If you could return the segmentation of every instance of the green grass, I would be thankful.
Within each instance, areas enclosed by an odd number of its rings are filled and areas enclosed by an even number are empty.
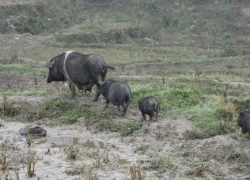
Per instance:
[[[6,71],[12,73],[19,73],[23,71],[23,66],[20,64],[4,64],[6,65],[1,65],[0,67],[0,71]]]
[[[77,107],[74,103],[74,102],[66,100],[61,100],[57,99],[59,100],[54,100],[47,102],[42,106],[40,111],[41,117],[55,123],[70,124],[72,124],[76,122],[79,117],[79,112]]]
[[[153,96],[160,100],[161,104],[161,110],[164,114],[167,112],[178,109],[179,111],[183,111],[185,109],[189,108],[198,104],[202,101],[203,97],[200,91],[198,90],[194,90],[187,88],[188,89],[174,88],[168,88],[170,87],[166,85],[159,86],[161,85],[159,85],[155,87],[151,84],[149,84],[142,86],[143,85],[133,86],[132,89],[133,98],[138,100],[142,97],[149,96]],[[137,106],[137,101],[133,101],[133,106]]]
[[[0,90],[0,94],[5,95],[14,96],[18,95],[23,96],[36,96],[34,95],[43,96],[47,96],[48,94],[49,93],[45,90],[37,90],[33,89],[35,90]]]
[[[137,109],[139,98],[146,96],[154,96],[160,100],[162,117],[177,115],[184,115],[193,122],[199,133],[201,138],[211,137],[220,134],[235,133],[237,125],[235,120],[240,111],[249,108],[249,90],[245,88],[229,86],[226,90],[226,84],[215,82],[214,79],[221,81],[249,82],[249,64],[247,56],[249,52],[248,22],[243,13],[237,14],[235,7],[244,7],[248,2],[231,1],[226,3],[219,1],[215,7],[212,1],[185,1],[179,5],[161,1],[150,1],[145,2],[129,1],[128,5],[124,6],[125,1],[101,6],[103,11],[99,10],[100,6],[93,5],[90,9],[83,1],[76,0],[76,7],[69,8],[66,1],[57,6],[56,2],[47,0],[43,1],[37,0],[34,5],[14,6],[1,8],[3,17],[0,21],[1,32],[8,32],[6,23],[8,17],[14,17],[11,21],[20,33],[25,31],[35,34],[42,32],[52,32],[59,31],[59,36],[48,39],[42,44],[24,48],[15,44],[10,47],[2,47],[0,50],[2,57],[0,69],[1,73],[9,73],[39,77],[39,72],[47,72],[47,68],[39,67],[31,67],[19,63],[15,57],[9,59],[12,55],[13,49],[20,54],[36,61],[46,62],[65,51],[72,50],[88,54],[99,54],[110,64],[115,66],[117,70],[108,72],[107,79],[127,80],[132,90],[133,96],[131,107]],[[87,126],[95,127],[99,131],[108,130],[118,132],[125,136],[132,135],[141,128],[137,121],[119,122],[109,116],[108,111],[63,99],[45,103],[41,107],[40,118],[48,122],[58,124],[62,123],[67,124],[75,123],[79,118],[84,117]],[[57,87],[52,87],[52,92],[48,92],[46,83],[36,88],[31,84],[25,84],[23,89],[0,89],[0,94],[13,95],[41,95],[45,96],[56,95],[65,96]],[[139,76],[139,78],[119,78],[118,75]],[[226,92],[229,105],[225,104],[222,96]],[[34,16],[33,7],[41,14]],[[195,76],[195,70],[201,72],[200,77]],[[147,43],[147,38],[153,42]],[[120,69],[124,65],[124,72]],[[74,12],[79,12],[76,16]]]
[[[173,170],[177,167],[175,163],[172,159],[172,158],[164,156],[163,156],[156,158],[151,161],[150,164],[150,169],[155,170],[157,170],[158,173],[162,173],[168,171]]]
[[[32,67],[28,65],[20,64],[1,64],[0,69],[0,71],[11,73],[15,73],[16,74],[20,73],[30,75],[34,75],[44,70],[44,67]]]
[[[84,117],[84,120],[87,126],[91,126],[100,131],[105,131],[120,132],[122,136],[126,136],[131,135],[135,132],[140,129],[141,123],[132,121],[126,122],[117,122],[113,119],[109,117],[109,115],[106,111],[98,109],[88,105],[82,104],[77,104],[73,101],[68,100],[64,99],[54,99],[56,100],[49,101],[40,106],[40,118],[46,121],[51,124],[72,124],[76,122],[79,118]]]
[[[227,134],[236,132],[237,128],[237,124],[236,120],[238,113],[237,109],[231,101],[227,104],[224,103],[222,98],[217,96],[213,96],[215,97],[208,97],[206,101],[191,108],[183,113],[184,114],[186,115],[188,119],[194,122],[194,126],[198,129],[199,134],[201,138],[205,138],[210,137],[221,134]]]

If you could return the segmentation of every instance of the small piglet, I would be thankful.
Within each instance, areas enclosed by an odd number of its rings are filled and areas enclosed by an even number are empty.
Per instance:
[[[160,110],[160,103],[155,97],[149,96],[148,97],[144,97],[142,98],[138,101],[139,107],[140,110],[144,120],[146,120],[146,118],[145,114],[149,115],[151,121],[153,116],[155,120],[158,118],[158,114]]]

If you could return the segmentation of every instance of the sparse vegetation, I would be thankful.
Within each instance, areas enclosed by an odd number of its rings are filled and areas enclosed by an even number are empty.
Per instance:
[[[31,152],[30,153],[30,149],[29,151],[26,158],[27,169],[27,173],[28,177],[32,177],[35,176],[35,163],[36,165],[35,154]]]
[[[249,94],[249,41],[249,27],[250,3],[245,0],[223,1],[194,0],[180,1],[149,0],[145,1],[97,0],[68,0],[64,1],[54,0],[4,1],[0,1],[0,41],[3,42],[0,48],[1,55],[0,62],[0,92],[2,99],[0,106],[1,120],[24,122],[32,123],[37,121],[42,124],[51,125],[67,125],[86,126],[86,131],[106,133],[118,132],[126,144],[134,148],[132,151],[140,157],[144,156],[149,158],[151,162],[145,162],[140,165],[126,166],[132,179],[144,179],[142,171],[147,170],[158,171],[156,175],[160,177],[179,169],[179,166],[190,166],[192,177],[217,178],[226,177],[223,170],[218,174],[206,171],[209,169],[220,169],[213,166],[222,167],[218,162],[212,163],[213,158],[224,164],[226,158],[230,157],[233,165],[228,168],[240,178],[245,178],[236,173],[247,174],[248,164],[237,164],[240,157],[246,156],[238,154],[225,154],[231,146],[231,139],[225,144],[218,146],[212,158],[196,161],[197,156],[202,156],[196,150],[192,143],[198,141],[199,145],[209,150],[200,149],[204,153],[210,150],[212,142],[206,146],[202,143],[218,136],[223,135],[238,140],[236,147],[243,148],[248,146],[240,141],[248,140],[237,136],[237,124],[236,120],[239,112],[250,107]],[[70,93],[67,85],[63,83],[46,83],[47,70],[42,65],[56,55],[69,50],[73,50],[88,54],[99,54],[110,64],[116,66],[116,71],[108,71],[107,78],[129,82],[133,95],[127,116],[123,117],[112,107],[104,109],[105,104],[102,99],[97,102],[93,102],[80,91],[78,97],[74,99],[69,99]],[[91,171],[96,168],[100,170],[114,169],[117,165],[109,150],[97,148],[99,153],[83,152],[96,162],[89,165],[74,166],[65,170],[66,175],[80,175],[90,180],[97,179],[97,175]],[[158,122],[140,122],[141,115],[138,110],[138,100],[144,96],[154,96],[161,101],[161,110]],[[191,121],[195,132],[178,132],[179,124],[174,124],[175,119],[181,116]],[[27,174],[30,178],[35,175],[36,156],[30,151],[23,161],[27,164]],[[81,160],[81,154],[72,142],[65,148],[68,159]],[[1,157],[1,170],[7,172],[12,157],[3,153]],[[19,100],[19,96],[26,97],[44,97],[43,101],[38,100],[34,103],[23,100]],[[175,151],[175,155],[182,151],[180,157],[162,156],[167,151]],[[160,128],[166,121],[171,121],[168,129]],[[30,147],[33,141],[27,135],[27,143]],[[218,157],[221,148],[225,156]],[[114,152],[120,148],[110,145]],[[136,138],[140,139],[140,143],[134,145]],[[150,173],[148,180],[156,177]],[[22,58],[30,58],[27,62]],[[45,155],[53,154],[53,150]],[[196,135],[189,137],[188,133]],[[160,143],[152,142],[156,139]],[[190,138],[192,142],[186,143]],[[102,157],[104,164],[100,163]],[[90,96],[94,95],[93,91]]]
[[[160,158],[153,159],[151,162],[150,168],[154,170],[156,170],[160,173],[164,172],[168,170],[174,170],[172,169],[176,168],[176,166],[174,162],[169,158],[171,157],[158,157]]]
[[[131,178],[131,180],[143,180],[145,179],[145,175],[144,175],[142,170],[140,164],[138,164],[134,163],[134,164],[130,166],[129,171]]]

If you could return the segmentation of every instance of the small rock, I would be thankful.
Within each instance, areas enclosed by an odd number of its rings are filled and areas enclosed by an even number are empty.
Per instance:
[[[36,127],[27,127],[20,130],[20,134],[24,136],[27,136],[28,132],[29,133],[34,137],[45,137],[47,133],[48,132],[44,129],[38,126],[34,126]]]

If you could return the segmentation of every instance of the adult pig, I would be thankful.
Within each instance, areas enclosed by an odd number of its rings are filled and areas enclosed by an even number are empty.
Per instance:
[[[249,137],[250,135],[250,110],[244,110],[246,111],[242,111],[239,116],[238,119],[238,124],[241,129],[241,133],[246,134],[244,133],[249,133]]]
[[[142,98],[138,101],[139,107],[140,110],[144,120],[146,120],[146,114],[149,115],[150,119],[151,121],[154,116],[156,120],[158,118],[158,114],[160,110],[160,103],[155,97],[149,96],[148,97],[144,97]]]
[[[83,54],[76,52],[69,51],[51,59],[49,62],[44,65],[49,68],[49,75],[48,73],[47,83],[51,83],[53,81],[68,81],[70,88],[72,92],[72,96],[74,97],[76,93],[75,91],[75,87],[82,89],[90,84],[95,84],[97,87],[96,93],[94,101],[97,101],[100,95],[100,91],[101,85],[104,81],[107,73],[108,68],[114,70],[114,67],[109,65],[105,62],[103,58],[98,55],[92,54]]]
[[[104,82],[101,87],[101,93],[104,97],[106,101],[106,107],[107,109],[108,105],[110,101],[113,105],[119,106],[118,107],[122,106],[123,108],[123,115],[126,115],[127,109],[130,102],[131,96],[131,90],[128,84],[121,82],[117,81],[113,81],[109,80]]]

